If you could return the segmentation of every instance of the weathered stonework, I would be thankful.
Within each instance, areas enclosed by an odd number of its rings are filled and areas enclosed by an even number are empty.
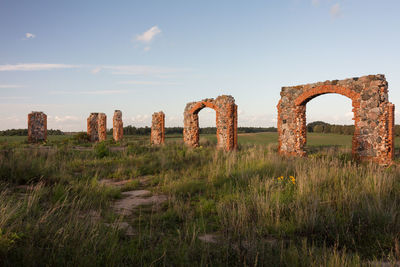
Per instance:
[[[91,142],[95,142],[99,140],[98,135],[98,113],[91,113],[87,120],[87,133]]]
[[[119,110],[115,110],[113,118],[113,138],[115,141],[119,141],[123,139],[123,129],[122,112]]]
[[[370,75],[356,78],[329,81],[290,87],[282,87],[281,94],[281,99],[278,104],[278,122],[279,144],[279,152],[284,155],[305,156],[304,147],[306,143],[306,104],[312,99],[320,95],[330,93],[336,93],[346,96],[352,100],[355,125],[355,130],[352,142],[352,153],[354,158],[361,160],[370,160],[382,164],[390,164],[394,156],[394,105],[388,101],[388,84],[384,75]]]
[[[107,138],[107,128],[106,126],[107,118],[106,114],[102,113],[99,113],[98,116],[98,131],[99,141],[105,141]]]
[[[91,114],[87,120],[87,133],[91,142],[103,141],[107,139],[106,130],[106,115],[103,113],[91,113]]]
[[[183,135],[185,144],[191,147],[195,147],[199,146],[199,125],[198,114],[203,108],[208,107],[214,109],[216,112],[217,144],[218,148],[228,151],[233,150],[237,148],[237,106],[233,97],[225,94],[214,99],[207,99],[197,102],[192,102],[187,104],[184,113],[184,130]]]
[[[28,116],[28,142],[33,143],[39,142],[46,141],[47,137],[47,115],[42,112],[36,112],[32,111]]]
[[[151,144],[158,145],[164,144],[165,138],[165,114],[161,111],[159,112],[155,112],[152,116],[151,136]]]

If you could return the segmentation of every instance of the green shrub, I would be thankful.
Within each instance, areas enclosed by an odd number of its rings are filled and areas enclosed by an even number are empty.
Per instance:
[[[78,143],[86,143],[90,142],[90,138],[88,134],[85,132],[81,132],[77,134],[72,137],[72,140],[76,141]]]
[[[95,147],[95,154],[97,158],[102,158],[106,157],[110,155],[110,151],[108,147],[104,142],[99,142]]]

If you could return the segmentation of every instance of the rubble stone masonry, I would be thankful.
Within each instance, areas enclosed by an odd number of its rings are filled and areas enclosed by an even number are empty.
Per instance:
[[[151,144],[158,145],[164,144],[165,138],[165,114],[161,111],[159,112],[155,112],[152,116],[151,136]]]
[[[91,113],[87,120],[87,133],[91,142],[103,141],[106,140],[107,135],[106,134],[106,115],[103,113]]]
[[[28,142],[33,143],[39,142],[46,141],[47,137],[47,115],[42,112],[36,112],[32,111],[28,116]]]
[[[199,147],[199,123],[198,114],[203,108],[208,107],[214,109],[216,112],[217,144],[218,148],[228,151],[233,150],[237,148],[237,106],[233,97],[228,95],[223,95],[213,99],[207,99],[197,102],[192,102],[187,104],[184,113],[184,130],[183,135],[185,144],[191,147]]]
[[[353,108],[355,129],[352,142],[352,153],[354,158],[361,160],[371,160],[380,164],[390,164],[394,156],[394,105],[388,101],[388,84],[384,75],[370,75],[358,78],[354,78],[342,80],[336,80],[290,87],[282,87],[281,94],[281,99],[277,105],[278,115],[279,152],[285,155],[304,156],[306,153],[304,149],[306,142],[306,104],[314,98],[320,95],[330,93],[335,93],[343,95],[351,99]]]
[[[87,120],[87,133],[91,142],[96,142],[99,140],[98,133],[98,114],[100,113],[91,113]]]
[[[98,131],[99,141],[105,141],[107,138],[107,128],[106,126],[107,118],[106,114],[102,113],[99,113],[98,116]]]
[[[123,129],[122,112],[119,110],[115,110],[113,118],[113,138],[115,141],[119,141],[123,139]]]

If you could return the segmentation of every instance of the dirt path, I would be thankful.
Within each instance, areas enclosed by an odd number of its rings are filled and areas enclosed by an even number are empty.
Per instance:
[[[161,195],[153,194],[150,190],[141,189],[139,190],[135,190],[127,191],[122,193],[122,198],[114,202],[112,206],[114,212],[122,216],[120,221],[109,224],[106,225],[119,230],[123,230],[127,236],[131,236],[135,235],[135,231],[129,223],[134,217],[135,212],[142,207],[148,207],[152,209],[159,209],[162,203],[166,202],[169,198],[165,195]],[[132,179],[126,180],[120,180],[106,179],[99,182],[106,186],[112,187],[121,188],[133,181]],[[141,178],[138,178],[142,187],[147,185],[149,179],[145,177]]]

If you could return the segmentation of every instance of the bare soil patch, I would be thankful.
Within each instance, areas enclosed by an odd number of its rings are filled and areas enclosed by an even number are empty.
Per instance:
[[[147,190],[136,190],[132,191],[128,191],[122,193],[123,198],[119,200],[114,203],[113,208],[117,214],[126,216],[131,215],[134,210],[140,206],[148,206],[152,205],[157,207],[164,202],[167,201],[167,196],[163,195],[151,195],[151,192]]]

